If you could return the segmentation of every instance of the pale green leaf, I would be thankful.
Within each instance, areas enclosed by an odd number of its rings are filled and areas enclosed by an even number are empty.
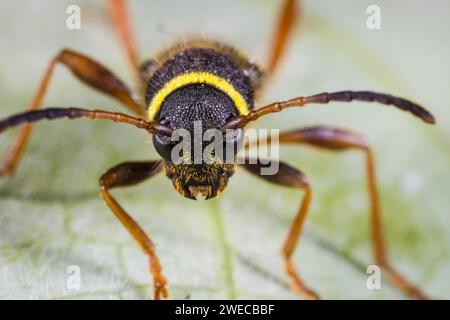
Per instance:
[[[320,123],[344,126],[365,134],[375,150],[389,251],[394,265],[433,297],[450,298],[450,264],[450,143],[448,90],[450,83],[448,5],[440,1],[378,1],[382,11],[382,30],[372,32],[366,28],[366,11],[369,1],[315,1],[306,1],[301,23],[295,35],[295,40],[263,102],[306,94],[346,89],[370,89],[394,93],[423,103],[437,116],[438,126],[428,126],[407,114],[388,107],[358,103],[311,107],[303,110],[291,110],[269,117],[258,123],[258,127],[291,128]],[[101,200],[97,187],[97,179],[103,171],[122,161],[150,159],[157,157],[149,138],[134,128],[102,122],[76,121],[41,122],[37,127],[16,177],[0,180],[0,298],[49,299],[94,298],[110,299],[149,298],[151,293],[147,259]],[[256,298],[295,299],[283,270],[280,248],[299,203],[301,193],[269,185],[243,172],[238,172],[220,199],[205,202],[184,199],[175,192],[167,178],[160,176],[135,188],[114,191],[119,200],[155,240],[174,298]],[[368,291],[366,268],[372,261],[363,157],[357,151],[334,155],[309,149],[288,147],[281,150],[282,158],[308,173],[315,192],[311,214],[295,258],[304,279],[325,298],[403,298],[390,284],[384,281],[381,290]],[[66,46],[82,51],[101,61],[131,83],[126,64],[104,11],[103,1],[22,1],[18,3],[2,0],[0,4],[0,75],[1,117],[24,110],[32,97],[42,73],[51,56]],[[131,9],[141,55],[146,57],[187,34],[209,34],[229,41],[262,62],[279,1],[180,1],[131,1]],[[65,69],[58,68],[46,100],[46,106],[98,107],[123,111],[117,103],[83,86]],[[65,29],[66,6],[77,3],[82,9],[82,30]],[[80,290],[69,290],[67,268],[72,265],[80,266],[82,283]],[[0,152],[2,156],[17,130],[12,130],[0,135]]]

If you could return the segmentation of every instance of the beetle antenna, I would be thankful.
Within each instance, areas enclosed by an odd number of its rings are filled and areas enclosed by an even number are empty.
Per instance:
[[[226,124],[221,130],[225,130],[230,128],[243,127],[249,123],[267,114],[278,112],[290,107],[302,107],[310,103],[326,104],[333,101],[340,102],[362,101],[367,102],[377,102],[386,105],[391,105],[403,110],[411,113],[425,122],[431,124],[435,124],[435,117],[428,111],[419,105],[408,100],[387,94],[368,91],[342,91],[331,93],[326,92],[306,97],[300,97],[280,102],[273,103],[252,111],[247,115],[233,119]]]
[[[132,125],[138,128],[144,129],[153,134],[158,134],[168,136],[172,135],[173,129],[155,122],[148,122],[142,119],[127,115],[122,113],[99,110],[90,110],[72,107],[70,108],[50,108],[39,110],[28,111],[11,116],[0,121],[0,133],[12,127],[18,126],[22,124],[40,121],[41,120],[51,120],[61,118],[75,119],[79,118],[98,119],[104,119]]]

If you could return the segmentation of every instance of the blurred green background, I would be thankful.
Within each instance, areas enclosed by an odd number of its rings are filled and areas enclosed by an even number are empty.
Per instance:
[[[447,94],[450,87],[450,4],[442,1],[312,1],[304,1],[303,17],[295,32],[294,40],[273,83],[261,103],[321,92],[348,89],[369,89],[396,94],[419,102],[431,110],[437,118],[437,126],[428,126],[406,113],[373,104],[355,103],[313,107],[302,110],[291,110],[265,118],[256,126],[271,128],[293,128],[314,124],[332,124],[364,133],[375,150],[383,211],[390,256],[394,265],[433,297],[450,299],[450,171],[450,111]],[[104,170],[124,160],[144,160],[157,157],[149,138],[142,132],[129,127],[102,122],[76,121],[56,121],[39,123],[16,177],[0,180],[0,298],[122,298],[149,298],[150,290],[146,258],[102,201],[97,190],[97,179]],[[299,203],[299,192],[265,184],[244,172],[238,172],[220,199],[205,201],[189,201],[176,194],[169,180],[162,175],[137,187],[115,192],[122,204],[155,239],[174,298],[256,298],[295,299],[283,270],[280,248]],[[315,194],[311,212],[295,259],[304,278],[323,298],[388,299],[404,297],[384,280],[382,290],[366,289],[366,267],[372,262],[363,156],[357,152],[334,154],[304,148],[282,147],[281,157],[309,174]],[[133,82],[101,1],[24,1],[0,0],[0,118],[24,110],[31,100],[41,75],[51,57],[64,47],[79,50],[104,63],[129,83]],[[279,1],[236,0],[218,1],[137,1],[130,5],[140,55],[143,59],[186,35],[207,35],[228,41],[262,64],[279,7]],[[81,85],[66,69],[58,67],[45,102],[47,106],[102,107],[109,110],[124,111],[116,102]],[[67,30],[66,7],[75,3],[82,8],[82,30]],[[366,9],[372,3],[381,7],[382,30],[368,30]],[[68,265],[79,265],[83,283],[77,292],[66,287]],[[2,156],[17,130],[12,130],[0,135],[0,152]]]

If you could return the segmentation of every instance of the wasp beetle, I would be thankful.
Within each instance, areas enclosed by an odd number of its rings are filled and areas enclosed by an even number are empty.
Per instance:
[[[294,29],[299,15],[299,3],[294,0],[285,0],[275,29],[266,65],[261,68],[231,46],[220,42],[202,39],[193,39],[176,44],[143,63],[139,62],[125,2],[121,0],[108,0],[107,4],[119,38],[132,70],[139,80],[140,95],[136,94],[106,67],[81,53],[65,48],[52,59],[43,76],[36,94],[28,111],[0,120],[0,132],[15,126],[24,125],[11,145],[1,166],[1,175],[10,175],[15,171],[30,135],[33,123],[45,119],[71,118],[104,119],[135,126],[152,134],[153,144],[161,159],[144,162],[126,162],[113,167],[100,177],[100,188],[102,197],[111,210],[138,243],[149,258],[151,275],[153,280],[153,298],[158,299],[169,298],[168,285],[151,239],[110,193],[112,188],[134,185],[163,172],[171,179],[176,190],[183,196],[194,199],[201,195],[208,199],[214,197],[223,192],[237,165],[269,182],[298,189],[303,193],[300,207],[284,243],[282,251],[286,273],[290,278],[293,290],[306,298],[317,299],[318,295],[307,286],[296,270],[292,259],[311,201],[312,192],[305,174],[283,162],[279,162],[279,169],[274,175],[260,175],[260,168],[265,165],[258,161],[239,164],[226,162],[175,163],[171,157],[174,145],[170,138],[178,128],[193,132],[195,122],[201,122],[203,131],[214,127],[222,133],[234,129],[234,134],[223,139],[224,143],[237,149],[246,147],[243,141],[245,135],[244,127],[263,116],[289,108],[334,102],[362,101],[390,105],[410,113],[427,123],[433,124],[435,120],[431,114],[419,105],[402,98],[387,94],[368,91],[344,91],[303,96],[263,106],[256,106],[255,97],[276,69]],[[393,283],[411,298],[427,298],[424,294],[391,266],[388,260],[383,239],[381,217],[372,152],[364,138],[347,130],[321,126],[314,126],[279,133],[279,144],[303,144],[334,151],[353,149],[359,150],[365,154],[374,252],[376,262],[385,272]],[[76,108],[42,108],[44,97],[55,67],[59,64],[64,65],[83,83],[114,98],[123,104],[134,116],[122,113]]]

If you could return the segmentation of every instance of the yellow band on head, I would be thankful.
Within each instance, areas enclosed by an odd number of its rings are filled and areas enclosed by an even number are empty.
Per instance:
[[[148,121],[154,120],[154,119],[166,97],[175,90],[186,85],[200,83],[211,85],[222,91],[228,95],[234,103],[240,115],[247,115],[249,112],[249,108],[244,98],[234,87],[234,86],[225,79],[216,75],[206,72],[191,72],[176,76],[169,81],[155,94],[150,103],[148,109]]]

